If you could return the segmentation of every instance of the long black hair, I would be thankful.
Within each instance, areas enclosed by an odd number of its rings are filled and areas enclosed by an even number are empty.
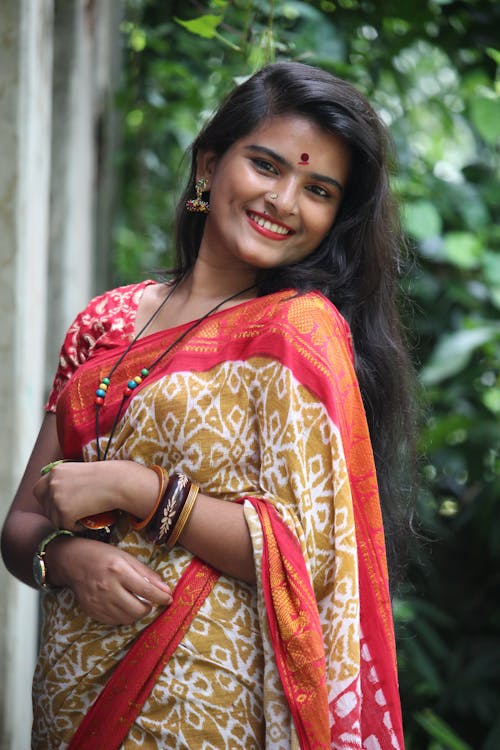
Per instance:
[[[398,300],[404,243],[389,185],[392,157],[391,142],[386,128],[368,102],[353,86],[323,70],[296,62],[280,62],[265,67],[232,91],[200,133],[191,148],[191,171],[185,192],[178,205],[177,256],[175,274],[178,279],[193,267],[197,257],[206,217],[186,213],[185,202],[193,197],[198,152],[208,149],[220,157],[238,140],[248,134],[269,117],[296,114],[307,117],[325,131],[339,136],[350,146],[351,166],[341,205],[332,228],[314,252],[300,262],[259,275],[258,293],[262,295],[285,288],[294,288],[299,291],[319,290],[333,302],[349,323],[353,337],[356,369],[368,421],[377,470],[390,564],[393,575],[400,562],[408,527],[408,478],[413,475],[412,369],[404,342],[398,309]]]

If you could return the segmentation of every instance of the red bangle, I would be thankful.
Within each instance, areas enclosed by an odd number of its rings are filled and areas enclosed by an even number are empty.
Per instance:
[[[157,474],[160,483],[158,495],[150,512],[146,518],[142,520],[140,520],[133,516],[130,516],[130,521],[133,528],[137,530],[142,530],[148,525],[155,515],[157,511],[165,492],[165,485],[169,480],[169,476],[165,469],[157,465],[151,465],[149,468]]]

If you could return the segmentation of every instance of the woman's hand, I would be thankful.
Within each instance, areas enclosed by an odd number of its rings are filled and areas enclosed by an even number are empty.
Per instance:
[[[157,606],[168,606],[172,600],[170,588],[163,582],[159,575],[125,551],[108,544],[78,537],[68,538],[61,537],[55,540],[47,547],[46,558],[49,584],[59,586],[67,586],[72,589],[79,605],[86,615],[106,625],[123,625],[130,624],[143,617]]]
[[[55,466],[35,484],[33,491],[44,514],[56,528],[63,528],[75,531],[80,530],[79,519],[106,511],[118,509],[129,512],[139,517],[146,516],[153,504],[158,491],[158,478],[152,471],[143,466],[132,461],[110,461],[100,462],[64,462]]]

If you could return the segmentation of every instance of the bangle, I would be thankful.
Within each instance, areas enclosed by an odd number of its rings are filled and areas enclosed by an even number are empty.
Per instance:
[[[148,539],[155,544],[162,544],[167,540],[174,528],[189,492],[191,484],[189,480],[185,475],[176,473],[172,475],[167,485],[155,514],[146,528],[146,534]]]
[[[173,548],[177,542],[190,516],[199,492],[199,486],[193,483],[192,483],[187,497],[180,513],[176,524],[166,542],[167,548]]]
[[[146,518],[142,520],[140,520],[133,516],[130,516],[130,521],[133,528],[137,530],[142,530],[150,523],[157,511],[165,491],[165,484],[168,482],[169,478],[168,474],[164,468],[157,465],[151,465],[149,468],[157,474],[160,483],[158,495],[150,512]]]
[[[167,543],[169,539],[176,527],[188,498],[190,498],[193,485],[185,475],[176,473],[171,477],[158,507],[153,517],[146,528],[146,534],[148,539],[155,544]],[[192,508],[193,501],[189,500]]]

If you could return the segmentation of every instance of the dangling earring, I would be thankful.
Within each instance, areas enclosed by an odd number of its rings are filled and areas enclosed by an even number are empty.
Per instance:
[[[204,177],[200,177],[195,184],[196,198],[186,201],[186,207],[189,212],[196,212],[204,214],[208,213],[210,209],[209,203],[203,199],[202,195],[208,183]]]

